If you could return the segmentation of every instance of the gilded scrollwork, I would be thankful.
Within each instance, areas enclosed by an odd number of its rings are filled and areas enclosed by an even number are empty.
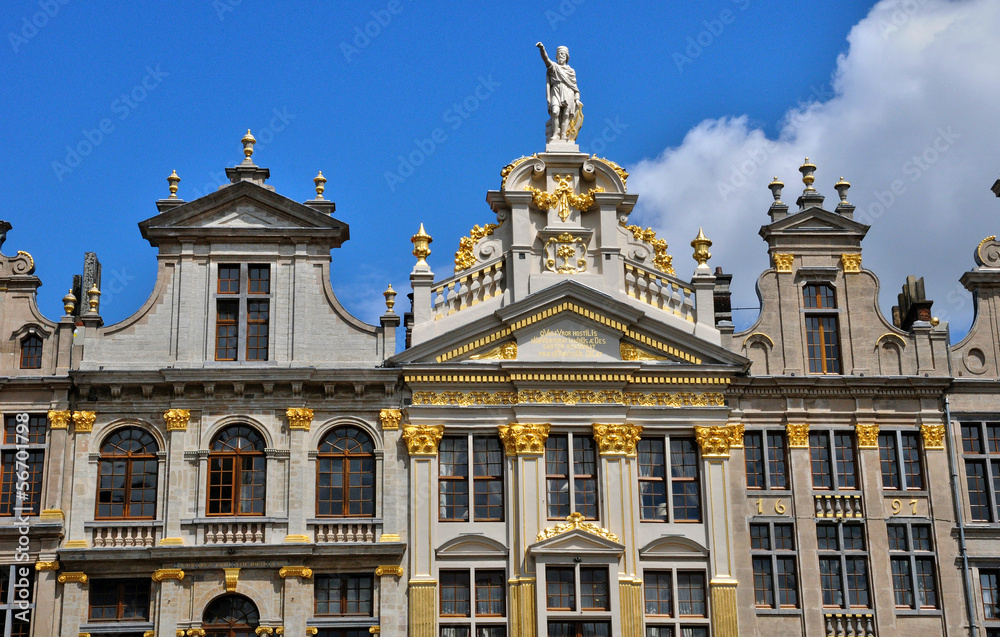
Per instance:
[[[978,266],[990,268],[1000,268],[1000,242],[998,242],[996,236],[988,236],[979,243],[976,249],[974,257]]]
[[[632,406],[701,407],[725,407],[725,396],[720,392],[624,392],[617,390],[522,390],[518,392],[488,392],[482,391],[464,392],[452,391],[440,392],[426,391],[414,392],[412,400],[414,405],[451,405],[458,406],[481,405],[552,404],[620,404]]]
[[[619,223],[627,230],[632,233],[634,240],[645,243],[652,247],[654,252],[653,266],[660,271],[670,275],[675,275],[675,271],[672,265],[672,256],[667,253],[668,245],[665,240],[656,238],[656,232],[650,228],[643,229],[639,226],[635,225],[626,225],[623,220]]]
[[[585,240],[580,237],[576,237],[569,233],[562,233],[555,237],[549,238],[544,247],[546,257],[545,266],[548,271],[564,274],[572,274],[584,272],[587,268],[587,246]]]
[[[607,456],[625,456],[632,457],[636,456],[636,449],[643,427],[629,424],[602,424],[594,423],[593,428],[593,436],[598,445],[600,454]]]
[[[582,513],[574,512],[567,517],[567,521],[545,529],[537,535],[536,541],[542,541],[575,530],[580,530],[616,543],[619,542],[618,536],[612,532],[586,520]]]
[[[572,175],[554,175],[557,186],[555,192],[545,192],[530,186],[525,186],[525,190],[530,191],[533,195],[532,199],[535,206],[542,210],[556,209],[561,220],[566,222],[572,208],[582,211],[589,210],[595,203],[594,195],[605,190],[600,187],[590,189],[587,193],[573,194]]]
[[[622,341],[620,344],[620,353],[622,361],[650,361],[669,360],[667,357],[655,355],[649,353],[628,342]]]
[[[404,427],[402,436],[407,445],[408,451],[411,456],[435,456],[438,452],[438,444],[443,436],[444,426],[440,425],[412,425]]]
[[[470,360],[515,360],[517,357],[517,343],[512,340],[501,344],[480,354],[470,356]]]
[[[463,237],[460,239],[459,250],[456,252],[454,261],[456,273],[466,270],[474,266],[477,261],[474,251],[475,245],[482,239],[493,234],[494,230],[502,224],[489,223],[482,227],[477,224],[470,231],[468,237]]]
[[[625,191],[627,192],[627,180],[629,176],[628,172],[618,164],[606,158],[600,158],[595,155],[591,155],[590,161],[597,161],[602,163],[609,167],[618,175],[622,182]]]
[[[532,454],[543,454],[545,450],[545,445],[550,429],[550,424],[513,424],[498,426],[500,437],[505,447],[506,455],[510,457]]]
[[[537,153],[530,156],[523,156],[513,161],[504,167],[500,172],[502,179],[501,186],[501,190],[505,190],[507,178],[516,167],[525,162],[532,159],[537,159]]]

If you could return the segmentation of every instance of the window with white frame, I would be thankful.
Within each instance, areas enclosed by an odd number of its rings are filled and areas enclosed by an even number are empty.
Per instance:
[[[439,571],[440,587],[439,621],[441,637],[506,637],[506,578],[504,569],[478,568],[468,569],[449,569]]]
[[[643,581],[647,637],[708,637],[709,633],[706,575],[704,571],[681,569],[658,569],[650,568],[644,570]]]
[[[640,498],[640,520],[647,521],[697,523],[702,521],[701,491],[698,448],[694,439],[686,437],[672,437],[653,436],[639,440],[637,448],[639,467],[638,475]]]
[[[597,520],[599,515],[599,495],[597,475],[598,467],[597,450],[593,438],[587,435],[570,433],[562,435],[550,435],[546,442],[546,474],[547,514],[549,520],[565,520],[572,512],[578,512],[588,519]]]
[[[546,588],[547,630],[548,637],[611,637],[611,612],[609,570],[607,566],[578,565],[547,565],[545,569]]]

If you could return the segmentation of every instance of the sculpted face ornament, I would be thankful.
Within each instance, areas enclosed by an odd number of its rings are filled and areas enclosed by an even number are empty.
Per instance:
[[[547,77],[546,94],[550,118],[546,128],[547,141],[576,141],[583,119],[582,104],[574,70],[568,65],[569,57],[568,47],[562,46],[558,47],[555,63],[549,58],[542,42],[536,44],[547,67]]]

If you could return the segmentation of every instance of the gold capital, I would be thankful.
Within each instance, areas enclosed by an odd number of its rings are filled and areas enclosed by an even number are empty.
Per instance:
[[[798,424],[788,423],[786,426],[786,433],[789,447],[794,448],[809,448],[809,424]]]
[[[282,579],[289,577],[296,577],[304,579],[311,579],[313,575],[313,572],[311,568],[303,566],[288,566],[280,568],[279,575]]]
[[[701,454],[703,458],[728,458],[730,454],[731,440],[731,432],[729,427],[725,426],[694,426],[696,438],[701,450]]]
[[[780,273],[791,273],[794,259],[794,254],[788,253],[775,253],[773,256],[775,270]]]
[[[375,571],[375,575],[378,577],[389,575],[397,577],[402,577],[403,573],[403,567],[396,565],[379,565]]]
[[[512,425],[498,425],[499,435],[505,447],[507,457],[513,457],[519,455],[544,454],[546,441],[550,430],[550,424],[512,424]]]
[[[862,254],[841,254],[841,262],[842,270],[846,273],[860,273],[861,264],[862,258]]]
[[[156,582],[160,582],[164,580],[174,580],[181,581],[184,579],[185,575],[184,571],[180,569],[157,569],[151,576],[152,581]]]
[[[444,425],[411,425],[404,428],[402,436],[407,445],[410,456],[436,456],[438,452],[438,445],[444,433]]]
[[[398,430],[402,416],[401,410],[397,409],[382,409],[380,412],[380,422],[383,430]]]
[[[82,572],[64,572],[58,576],[58,582],[61,583],[69,583],[67,582],[85,584],[88,580],[88,576]]]
[[[878,446],[879,424],[867,424],[857,423],[855,429],[859,448],[873,448],[877,450]]]
[[[636,457],[636,446],[643,428],[639,426],[628,424],[602,424],[594,423],[593,428],[593,434],[601,455],[612,456],[621,456]]]
[[[225,587],[227,592],[235,592],[237,587],[240,572],[241,568],[224,568]]]
[[[191,628],[193,629],[188,629],[186,634],[190,637],[205,637],[206,633],[205,629],[197,628]]]
[[[314,415],[313,410],[308,408],[287,408],[286,415],[289,425],[289,429],[296,430],[309,431]]]
[[[170,409],[164,412],[163,417],[168,431],[186,431],[190,418],[190,411],[186,409]]]
[[[36,571],[40,572],[47,571],[57,571],[61,564],[57,561],[40,561],[35,563],[35,567]]]
[[[744,444],[744,437],[745,427],[743,424],[733,423],[728,426],[729,434],[730,448],[743,448]]]
[[[74,411],[72,417],[74,428],[76,433],[91,433],[96,419],[96,412],[90,411]]]
[[[945,425],[922,424],[921,431],[925,450],[934,449],[944,449]]]
[[[48,417],[50,424],[50,429],[55,430],[60,429],[64,430],[68,429],[68,424],[72,416],[71,411],[62,411],[50,410],[48,413]]]
[[[271,635],[275,632],[272,627],[261,626],[255,629],[255,634],[259,636],[262,635]]]

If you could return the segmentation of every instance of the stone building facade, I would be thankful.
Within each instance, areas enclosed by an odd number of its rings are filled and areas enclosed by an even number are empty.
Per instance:
[[[808,159],[801,168],[804,190],[790,206],[776,178],[761,235],[773,265],[756,279],[761,311],[751,328],[735,333],[729,300],[733,275],[709,267],[711,241],[700,231],[691,243],[693,262],[671,257],[666,241],[628,220],[639,194],[628,192],[627,171],[562,139],[503,168],[499,188],[486,194],[493,216],[460,241],[453,273],[437,278],[426,262],[432,239],[423,225],[413,238],[412,311],[397,315],[391,288],[379,326],[363,324],[343,309],[330,285],[330,253],[350,237],[317,175],[317,198],[299,204],[272,191],[247,133],[242,164],[226,169],[231,183],[191,203],[177,197],[177,177],[139,230],[158,252],[158,274],[151,298],[128,319],[106,327],[100,315],[100,268],[94,257],[64,300],[66,314],[55,322],[39,314],[31,255],[0,256],[0,410],[4,419],[0,512],[0,636],[113,635],[149,637],[275,635],[459,637],[721,637],[763,635],[1000,635],[1000,242],[991,236],[975,247],[975,267],[961,278],[976,304],[976,320],[964,340],[954,345],[917,278],[906,280],[891,319],[879,312],[879,280],[861,264],[867,226],[854,220],[846,181],[836,182],[837,202],[827,207]]]

